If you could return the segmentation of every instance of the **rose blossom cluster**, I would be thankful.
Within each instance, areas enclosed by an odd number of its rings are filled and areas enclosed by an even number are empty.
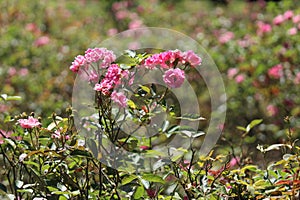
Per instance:
[[[167,69],[172,68],[177,64],[188,64],[193,67],[200,65],[202,61],[200,57],[190,50],[185,52],[181,52],[180,50],[170,50],[161,53],[155,54],[145,60],[144,65],[149,68],[152,69],[157,66],[159,66],[162,68]]]
[[[101,91],[104,95],[108,95],[112,92],[111,91],[113,88],[121,83],[121,78],[123,77],[127,77],[129,73],[128,70],[123,70],[116,64],[112,64],[107,70],[107,72],[104,77],[99,84],[97,83],[94,88],[94,90],[99,91]]]
[[[176,88],[180,87],[183,83],[185,79],[185,75],[183,70],[178,68],[174,68],[178,64],[185,65],[189,65],[192,67],[194,67],[201,64],[202,61],[200,57],[190,50],[185,52],[181,52],[180,50],[171,50],[164,52],[156,54],[155,54],[145,60],[144,64],[146,68],[152,69],[156,67],[160,67],[163,69],[169,69],[164,73],[163,78],[164,82],[171,88]]]
[[[88,66],[88,64],[95,63],[99,62],[97,61],[102,61],[100,65],[99,63],[99,67],[104,68],[110,67],[109,66],[110,64],[115,61],[116,57],[113,52],[108,50],[105,48],[96,48],[92,49],[90,48],[85,51],[85,55],[80,55],[76,56],[70,67],[70,71],[71,70],[74,72],[78,72],[81,67]]]
[[[84,67],[84,71],[88,74],[90,83],[96,83],[93,88],[96,91],[102,92],[101,93],[106,96],[110,96],[112,100],[116,103],[121,107],[126,107],[128,101],[125,95],[121,92],[116,91],[117,86],[122,85],[122,81],[124,78],[128,80],[129,86],[133,81],[133,77],[128,76],[131,74],[128,70],[122,69],[117,63],[113,63],[116,58],[112,51],[110,51],[104,48],[96,48],[94,49],[89,49],[86,51],[84,56],[78,55],[72,63],[70,69],[74,72],[79,72],[80,67]],[[177,65],[189,66],[194,67],[201,64],[202,59],[191,50],[183,52],[179,50],[170,50],[160,53],[154,54],[149,57],[145,59],[141,65],[151,70],[159,66],[162,70],[166,70],[163,76],[163,81],[171,88],[176,88],[180,87],[183,83],[185,79],[185,75],[183,70],[177,67]],[[95,70],[93,63],[98,63],[98,70]],[[104,75],[100,76],[99,71],[103,72],[104,69],[106,71]],[[87,70],[91,66],[92,70]],[[98,61],[102,61],[99,65]],[[99,77],[103,77],[100,81]]]

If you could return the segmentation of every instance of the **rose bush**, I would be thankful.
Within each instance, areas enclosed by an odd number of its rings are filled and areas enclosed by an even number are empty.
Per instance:
[[[235,199],[293,198],[299,194],[299,144],[296,139],[299,138],[299,86],[300,82],[299,59],[299,30],[300,16],[299,3],[295,1],[260,2],[228,2],[222,3],[186,1],[160,1],[156,0],[140,2],[134,0],[97,2],[93,1],[64,1],[48,3],[38,2],[12,1],[0,1],[0,23],[1,27],[0,50],[1,65],[0,70],[0,122],[1,166],[0,187],[1,195],[12,198],[19,197],[25,199],[43,198],[48,199],[72,199],[99,198],[100,189],[103,198],[131,198],[200,199],[237,198]],[[195,163],[183,159],[165,166],[163,170],[139,176],[124,171],[120,172],[98,163],[94,153],[87,149],[93,146],[92,141],[86,141],[74,130],[72,113],[65,109],[70,105],[74,76],[67,67],[72,62],[71,58],[87,49],[94,40],[102,40],[126,29],[154,26],[171,28],[192,36],[208,51],[223,75],[227,92],[227,116],[225,124],[220,124],[223,134],[212,154]],[[112,91],[112,87],[123,85],[107,76],[108,82],[97,82],[100,78],[98,72],[90,70],[86,80],[92,83],[96,91],[106,93],[119,109],[127,106],[139,111],[134,113],[139,122],[148,123],[149,115],[156,105],[148,107],[143,104],[149,96],[128,99],[123,90]],[[157,55],[156,65],[161,65],[168,87],[177,89],[183,79],[196,82],[200,88],[206,88],[197,74],[182,74],[180,70],[164,68],[167,60],[167,65],[173,63],[176,53],[172,51]],[[119,146],[141,152],[150,150],[150,144],[128,139],[125,143],[123,132],[116,140]],[[204,117],[210,115],[210,101],[205,91],[198,91],[198,96]],[[92,115],[81,122],[85,129],[94,133],[97,128],[93,122],[99,122]],[[87,61],[83,55],[76,58],[72,65],[75,72]],[[202,61],[187,52],[184,58],[192,64]],[[129,85],[131,75],[116,67],[118,76],[126,78]],[[93,50],[88,51],[90,62],[94,59],[103,59],[105,55],[95,55]],[[147,94],[148,89],[152,89],[150,85],[139,90],[140,94]],[[130,44],[134,50],[140,45],[139,41]],[[108,56],[106,63],[111,63],[113,58]],[[102,172],[103,179],[98,178]]]

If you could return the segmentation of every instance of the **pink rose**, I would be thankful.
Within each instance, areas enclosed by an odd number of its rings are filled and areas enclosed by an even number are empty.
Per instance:
[[[33,128],[41,125],[41,123],[37,120],[39,119],[36,119],[31,116],[29,116],[28,119],[19,119],[18,122],[22,128]]]
[[[184,51],[182,58],[183,56],[183,59],[187,62],[189,62],[191,66],[195,66],[200,65],[202,61],[200,57],[192,51],[190,50],[185,52]]]
[[[219,42],[222,44],[226,43],[233,39],[234,37],[234,33],[229,31],[227,32],[226,32],[219,37]]]
[[[283,75],[283,66],[281,64],[277,64],[279,65],[274,66],[268,70],[268,73],[269,77],[276,79],[278,79],[282,77]]]
[[[245,79],[245,75],[244,74],[240,74],[235,77],[235,82],[239,84],[243,82]]]
[[[123,107],[123,108],[127,106],[127,102],[128,100],[125,95],[121,92],[119,92],[113,91],[111,95],[111,99],[115,102],[121,107]]]
[[[294,21],[292,22],[296,24],[300,22],[300,15],[295,15],[297,16],[294,16],[292,20]]]
[[[298,72],[295,77],[294,80],[294,84],[300,84],[300,72]]]
[[[276,16],[273,20],[273,24],[275,25],[279,25],[285,21],[285,19],[283,15],[280,15]]]
[[[239,70],[236,68],[229,68],[227,72],[227,76],[230,80],[231,79],[237,74]]]
[[[34,45],[38,47],[43,46],[49,43],[50,41],[49,37],[47,36],[42,36],[38,38],[34,43]]]
[[[74,72],[78,72],[80,67],[85,65],[86,64],[86,60],[84,56],[80,55],[78,55],[77,57],[76,55],[74,62],[73,60],[71,67],[70,65],[70,70]]]
[[[287,33],[290,35],[296,35],[298,31],[296,27],[292,27],[294,28],[290,28]]]
[[[1,138],[3,138],[3,135],[5,139],[6,138],[10,137],[13,132],[11,131],[6,132],[6,131],[0,129],[1,134],[0,132],[0,145],[4,143],[4,139],[3,141]]]
[[[166,84],[170,87],[172,88],[176,88],[180,87],[183,83],[185,79],[185,76],[184,71],[178,68],[174,69],[171,69],[167,70],[163,76],[163,79]]]
[[[271,32],[272,28],[271,25],[260,21],[256,24],[258,25],[257,35],[261,36],[262,35],[265,33]]]
[[[293,15],[293,11],[289,10],[285,12],[284,15],[283,15],[285,20],[287,20],[292,19]]]
[[[279,110],[275,105],[271,105],[271,104],[267,106],[267,112],[269,116],[276,116],[278,114]]]

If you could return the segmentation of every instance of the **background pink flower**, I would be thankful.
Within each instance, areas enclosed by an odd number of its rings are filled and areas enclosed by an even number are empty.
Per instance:
[[[115,102],[121,107],[123,107],[123,108],[127,106],[127,102],[128,100],[125,95],[121,92],[119,92],[113,91],[111,95],[111,99]]]
[[[288,34],[291,35],[296,35],[298,31],[296,27],[292,27],[294,28],[290,28],[288,31]]]
[[[285,21],[284,16],[283,15],[280,15],[276,16],[273,20],[273,24],[275,25],[279,25]]]
[[[293,11],[289,10],[288,10],[283,14],[285,15],[283,15],[285,20],[287,20],[292,19],[293,15]]]
[[[183,84],[185,77],[184,71],[178,68],[174,69],[171,69],[167,70],[163,76],[163,79],[166,84],[170,87],[173,88],[177,88],[181,86]]]
[[[227,32],[226,32],[219,37],[219,42],[222,44],[226,43],[233,39],[234,37],[234,33],[229,31]]]
[[[43,46],[49,43],[50,42],[50,38],[47,36],[42,36],[38,38],[34,43],[34,45],[38,47]]]
[[[267,106],[267,112],[269,116],[276,116],[278,114],[279,110],[277,106],[271,104]]]
[[[235,82],[239,84],[243,82],[245,79],[245,75],[244,74],[240,74],[235,77]]]
[[[295,85],[296,84],[300,84],[300,72],[298,72],[295,77],[294,80]]]
[[[200,57],[192,51],[190,50],[185,52],[184,52],[182,56],[185,61],[190,63],[191,66],[195,66],[200,65],[202,61]]]
[[[278,79],[282,77],[283,75],[283,66],[281,64],[277,64],[279,65],[274,66],[268,70],[268,75],[273,78],[276,79]]]
[[[229,68],[227,72],[227,77],[231,79],[237,74],[239,70],[236,68]]]

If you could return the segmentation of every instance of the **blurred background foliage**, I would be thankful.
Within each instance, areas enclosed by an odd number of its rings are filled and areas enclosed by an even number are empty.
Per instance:
[[[299,40],[300,19],[295,23],[293,18],[287,19],[279,24],[274,21],[276,16],[284,14],[287,10],[291,10],[294,17],[300,14],[298,1],[200,1],[177,1],[173,0],[163,1],[158,0],[140,1],[135,0],[119,1],[95,1],[89,0],[69,1],[65,0],[57,1],[33,1],[3,0],[0,3],[0,94],[17,95],[22,96],[22,101],[4,103],[0,102],[1,121],[7,112],[15,115],[21,112],[34,112],[38,115],[44,117],[49,116],[54,112],[60,115],[64,115],[64,111],[71,103],[72,89],[75,77],[69,70],[70,65],[76,55],[80,54],[96,41],[100,41],[125,30],[144,27],[160,27],[169,28],[183,33],[190,36],[199,42],[208,52],[216,63],[223,76],[226,87],[228,102],[228,108],[226,124],[220,126],[224,127],[224,141],[235,143],[243,133],[235,126],[244,126],[254,119],[263,119],[263,123],[255,128],[255,135],[251,132],[247,135],[244,141],[254,148],[260,143],[269,143],[286,140],[284,116],[292,116],[291,123],[294,131],[293,138],[299,137],[300,95],[299,85],[300,81],[299,56],[300,47]],[[210,100],[207,93],[199,93],[199,99],[203,107],[203,116],[209,115]],[[279,64],[283,66],[282,73],[279,78],[268,74],[269,69]],[[261,23],[270,24],[271,30],[262,28]],[[202,77],[195,76],[194,81]],[[246,153],[252,149],[245,149]]]

